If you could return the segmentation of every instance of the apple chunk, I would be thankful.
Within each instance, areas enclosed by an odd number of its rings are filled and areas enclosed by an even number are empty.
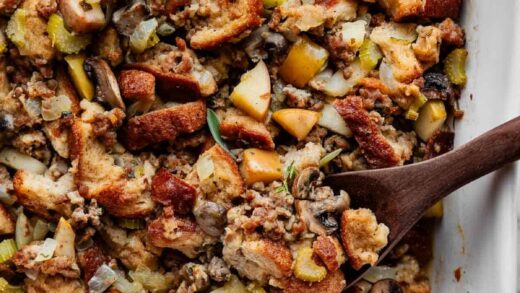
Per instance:
[[[278,153],[254,148],[244,150],[243,155],[243,160],[240,167],[241,173],[247,185],[251,185],[257,182],[263,182],[268,183],[273,181],[282,179],[282,165]]]
[[[314,126],[318,121],[320,117],[320,113],[308,110],[300,109],[294,109],[284,109],[274,112],[272,118],[279,124],[290,134],[297,138],[299,140],[303,140],[308,134]]]
[[[333,106],[329,104],[325,104],[321,112],[321,116],[318,122],[319,125],[330,130],[339,134],[347,137],[351,137],[352,133],[344,120]]]
[[[271,88],[269,72],[264,62],[260,61],[253,69],[242,75],[240,82],[233,90],[230,96],[230,99],[235,106],[257,120],[264,121],[270,104],[270,98]]]
[[[443,101],[439,100],[431,100],[426,103],[421,109],[419,116],[415,123],[414,127],[417,134],[423,141],[427,141],[434,133],[442,127],[447,117],[447,113]]]

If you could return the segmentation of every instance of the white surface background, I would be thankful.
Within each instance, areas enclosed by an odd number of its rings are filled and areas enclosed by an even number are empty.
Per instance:
[[[518,165],[504,169],[489,175],[461,189],[445,200],[445,214],[436,236],[434,265],[432,275],[432,287],[434,293],[444,292],[499,293],[516,292],[517,284],[517,206],[516,195],[520,193],[520,177]],[[456,125],[456,144],[459,145],[520,114],[520,0],[464,0],[465,7],[462,19],[467,33],[467,44],[470,55],[468,65],[468,84],[461,100],[461,108],[465,110],[465,117]],[[462,276],[460,282],[455,281],[453,271],[461,266]]]

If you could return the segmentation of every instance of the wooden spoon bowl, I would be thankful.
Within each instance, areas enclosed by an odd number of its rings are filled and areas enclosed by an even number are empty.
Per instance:
[[[421,218],[424,213],[437,202],[459,188],[520,158],[520,116],[480,136],[457,149],[435,158],[415,164],[392,168],[340,173],[329,176],[325,179],[325,183],[333,188],[346,190],[349,194],[354,208],[361,207],[370,208],[376,215],[378,222],[386,224],[390,230],[388,244],[380,253],[379,261],[385,257],[402,238]],[[347,288],[359,281],[369,266],[356,271],[346,267]]]

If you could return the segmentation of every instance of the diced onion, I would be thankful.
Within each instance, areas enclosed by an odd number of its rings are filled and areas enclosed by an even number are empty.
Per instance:
[[[0,153],[0,163],[4,164],[16,170],[24,170],[30,172],[39,174],[43,174],[47,169],[45,165],[39,161],[33,158],[14,149],[10,148],[4,148]]]
[[[36,280],[39,274],[39,270],[37,269],[28,269],[24,271],[25,275],[30,279],[34,281],[35,280]]]
[[[116,280],[112,286],[115,289],[123,293],[138,293],[144,291],[141,289],[143,289],[141,284],[136,282],[132,282],[128,281],[125,277],[124,272],[118,271],[115,272],[118,274],[118,279]]]
[[[112,285],[119,277],[115,271],[111,269],[107,264],[102,264],[97,270],[92,278],[88,281],[89,293],[102,293]]]
[[[344,23],[341,28],[341,34],[343,41],[347,43],[350,47],[354,49],[353,51],[356,52],[360,47],[363,43],[365,37],[366,31],[367,22],[363,20],[356,20],[358,21]]]
[[[157,34],[161,36],[167,36],[173,34],[175,31],[175,27],[170,24],[166,22],[159,25],[159,27],[157,29]]]
[[[168,289],[171,285],[173,280],[172,279],[172,275],[167,274],[163,274],[156,272],[154,272],[149,269],[145,267],[138,267],[136,271],[130,271],[129,275],[132,280],[141,284],[142,284],[145,289],[152,291],[160,291]]]
[[[2,263],[10,259],[16,253],[17,249],[16,243],[14,239],[7,239],[0,242],[0,263]]]
[[[32,227],[28,219],[22,211],[18,216],[16,223],[15,231],[15,235],[16,243],[18,248],[21,248],[31,242],[33,233],[32,232]]]
[[[145,21],[141,21],[135,30],[130,37],[130,47],[134,53],[141,53],[147,49],[153,41],[154,35],[156,38],[156,31],[158,24],[157,20],[154,18]]]
[[[341,70],[336,71],[326,83],[323,90],[327,95],[335,97],[341,97],[346,95],[357,83],[360,79],[366,77],[370,71],[361,66],[359,59],[356,59],[349,67],[351,71],[351,76],[347,79],[344,78],[343,71]]]
[[[65,113],[70,113],[72,104],[70,98],[64,95],[60,95],[53,97],[49,98],[42,101],[41,112],[43,120],[48,121],[52,121],[58,119]]]
[[[202,181],[208,178],[213,174],[215,169],[214,164],[212,160],[209,156],[202,156],[196,165],[196,170],[200,181],[201,180]]]
[[[2,184],[0,184],[0,202],[1,202],[7,205],[11,205],[15,203],[13,202],[16,202],[16,196],[9,194],[9,193],[6,186]]]
[[[393,71],[390,65],[385,62],[385,60],[384,59],[379,68],[379,75],[381,80],[391,91],[395,91],[398,90],[398,82],[395,78]]]
[[[41,245],[36,258],[35,257],[35,262],[41,262],[52,258],[55,250],[57,246],[57,241],[51,238],[46,238],[43,244]]]
[[[25,110],[29,115],[30,117],[34,118],[38,118],[41,114],[41,103],[40,99],[32,98],[27,98],[22,101],[23,106]]]
[[[386,266],[377,266],[370,268],[364,276],[363,278],[368,281],[372,283],[375,283],[381,280],[386,279],[395,279],[397,271],[396,268],[394,268]]]
[[[49,231],[49,227],[48,223],[42,220],[38,219],[35,224],[34,226],[33,233],[33,240],[43,240]]]

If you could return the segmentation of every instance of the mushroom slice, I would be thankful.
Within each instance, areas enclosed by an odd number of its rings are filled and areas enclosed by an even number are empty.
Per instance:
[[[98,97],[112,106],[112,107],[117,108],[125,109],[125,105],[123,102],[117,80],[109,65],[105,60],[98,57],[94,57],[86,59],[84,64],[85,70],[89,73],[93,75],[97,83],[96,85],[96,89]]]
[[[315,167],[309,167],[302,170],[293,181],[292,190],[292,194],[295,198],[304,199],[308,198],[312,188],[319,179],[321,174],[319,168]]]
[[[319,201],[297,200],[295,202],[295,206],[297,213],[301,219],[305,222],[306,226],[310,231],[319,235],[327,235],[336,231],[339,225],[333,215],[335,213],[343,211],[349,208],[350,204],[350,198],[346,192],[342,191],[338,196],[333,196],[324,200]]]
[[[390,279],[384,279],[379,281],[374,284],[369,292],[372,293],[402,293],[403,291],[401,287],[397,281]]]
[[[123,7],[117,10],[113,15],[112,19],[118,32],[123,35],[129,37],[133,33],[135,29],[141,21],[145,20],[149,13],[148,8],[143,0],[136,0],[130,4]]]
[[[59,0],[59,8],[67,27],[77,33],[85,33],[95,31],[100,29],[105,26],[106,21],[105,16],[100,5],[98,4],[89,4],[81,0]]]

